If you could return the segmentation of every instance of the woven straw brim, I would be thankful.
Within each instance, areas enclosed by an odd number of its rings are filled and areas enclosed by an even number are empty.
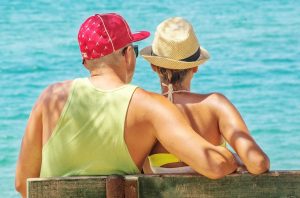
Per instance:
[[[207,50],[201,47],[200,46],[201,53],[199,59],[195,61],[191,62],[187,62],[173,59],[159,56],[155,56],[151,55],[152,47],[153,46],[148,46],[144,48],[143,48],[140,53],[147,61],[154,65],[165,68],[170,69],[187,69],[191,68],[196,67],[204,63],[210,58],[209,54]]]

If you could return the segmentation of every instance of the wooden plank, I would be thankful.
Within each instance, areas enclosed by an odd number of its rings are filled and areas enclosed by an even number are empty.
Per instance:
[[[124,192],[125,192],[124,188],[125,184],[124,177],[122,176],[112,175],[114,176],[108,176],[106,182],[106,197],[109,198],[124,198],[125,194]]]
[[[218,180],[212,180],[202,176],[196,175],[145,175],[117,176],[71,177],[45,178],[28,179],[28,197],[33,198],[50,197],[48,198],[61,197],[112,197],[140,198],[149,197],[170,197],[174,198],[179,197],[220,197],[225,198],[230,197],[291,197],[300,197],[300,171],[275,171],[257,176],[249,174],[234,174]]]
[[[197,175],[155,175],[144,177],[138,177],[138,193],[140,198],[149,197],[153,197],[157,198],[164,197],[173,197],[171,198],[180,197],[220,197],[225,198],[238,197],[242,198],[257,197],[300,197],[300,171],[275,171],[257,176],[249,174],[233,174],[218,180],[213,180]]]
[[[47,178],[35,178],[27,180],[27,196],[30,198],[56,198],[61,197],[66,198],[70,197],[74,198],[91,197],[106,197],[106,177],[102,176],[95,177],[91,176],[92,177],[69,177]]]
[[[125,198],[138,198],[138,191],[137,187],[138,188],[137,184],[138,176],[126,176],[125,179]],[[143,176],[142,174],[141,176]]]

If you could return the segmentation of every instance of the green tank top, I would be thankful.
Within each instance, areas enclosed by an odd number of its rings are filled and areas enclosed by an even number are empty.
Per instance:
[[[129,103],[134,92],[137,87],[132,85],[125,85],[113,90],[102,90],[98,89],[92,85],[88,78],[78,78],[73,81],[71,91],[55,128],[47,143],[43,146],[42,155],[42,161],[40,177],[69,176],[74,175],[99,175],[122,174],[136,174],[140,172],[131,157],[124,139],[124,126]]]

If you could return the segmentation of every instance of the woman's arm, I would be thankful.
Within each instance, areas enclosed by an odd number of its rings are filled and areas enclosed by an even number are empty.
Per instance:
[[[250,134],[245,123],[237,109],[234,106],[226,97],[220,94],[212,94],[213,99],[214,103],[213,105],[217,114],[220,132],[226,140],[232,147],[234,149],[245,165],[250,173],[259,174],[268,171],[270,167],[270,162],[268,157],[258,145]]]

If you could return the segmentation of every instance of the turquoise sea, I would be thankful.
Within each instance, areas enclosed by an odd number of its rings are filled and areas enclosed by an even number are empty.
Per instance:
[[[300,169],[300,0],[262,0],[258,1],[242,0],[231,1],[227,0],[211,1],[167,0],[137,1],[129,0],[125,1],[117,0],[87,1],[55,1],[45,0],[23,1],[19,0],[9,1],[2,0],[0,4],[0,181],[0,197],[19,197],[14,190],[14,171],[24,129],[33,104],[40,93],[46,86],[54,82],[89,75],[82,66],[77,41],[77,32],[81,23],[89,16],[95,13],[110,12],[118,12],[126,18],[133,31],[145,29],[154,32],[157,25],[163,20],[172,16],[181,16],[187,19],[193,24],[201,44],[211,53],[211,60],[201,67],[194,79],[192,89],[197,92],[205,93],[212,92],[220,92],[224,94],[232,101],[242,114],[252,134],[271,159],[271,168],[285,170]],[[147,63],[140,57],[137,62],[136,73],[134,77],[134,83],[146,89],[159,92],[158,80]],[[139,43],[140,48],[150,44],[153,36],[151,38]]]

